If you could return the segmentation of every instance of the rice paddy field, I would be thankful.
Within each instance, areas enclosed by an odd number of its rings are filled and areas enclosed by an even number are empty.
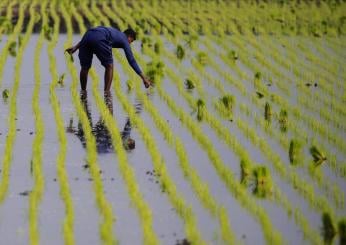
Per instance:
[[[0,5],[0,198],[0,244],[173,244],[346,244],[346,213],[345,204],[346,182],[346,2],[334,0],[260,1],[203,0],[142,1],[120,0],[115,1],[1,0]],[[124,30],[129,27],[137,30],[137,40],[131,45],[137,61],[154,85],[147,90],[129,65],[122,50],[113,49],[114,63],[114,77],[110,94],[103,92],[103,68],[95,56],[89,76],[87,93],[80,93],[78,52],[71,56],[63,51],[79,41],[87,29],[98,25],[111,26]]]

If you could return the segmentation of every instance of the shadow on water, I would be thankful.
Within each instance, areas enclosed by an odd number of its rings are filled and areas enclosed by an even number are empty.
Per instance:
[[[96,143],[97,151],[99,154],[108,153],[114,152],[114,150],[110,133],[106,126],[103,118],[101,117],[94,126],[92,119],[92,114],[89,105],[88,97],[87,92],[80,92],[80,98],[85,112],[86,112],[90,127],[92,128],[92,134],[94,135]],[[128,151],[132,151],[135,147],[135,140],[131,137],[132,125],[129,117],[127,117],[126,122],[122,131],[121,132],[121,137],[123,142],[124,148]],[[86,142],[85,135],[84,131],[82,127],[81,121],[78,121],[77,129],[73,124],[73,118],[70,118],[69,126],[68,124],[67,128],[67,132],[73,134],[77,136],[81,142],[83,147],[86,148]],[[104,93],[104,101],[109,111],[113,116],[113,98],[111,93]],[[140,102],[136,102],[135,106],[136,110],[136,113],[140,113],[142,109],[142,105]]]

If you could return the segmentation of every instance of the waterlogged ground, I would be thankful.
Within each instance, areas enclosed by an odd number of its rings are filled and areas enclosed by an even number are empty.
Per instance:
[[[343,200],[336,204],[333,193],[324,189],[335,185],[337,194],[342,200],[346,191],[345,173],[340,173],[327,162],[318,167],[324,177],[320,185],[307,168],[312,161],[309,149],[312,141],[323,144],[328,160],[332,155],[337,165],[344,166],[346,151],[328,140],[304,120],[295,116],[291,109],[297,107],[303,114],[324,125],[332,135],[345,139],[345,124],[337,127],[320,115],[318,108],[326,108],[320,98],[330,101],[333,97],[338,105],[345,105],[345,73],[343,65],[346,61],[345,49],[340,48],[344,39],[331,39],[258,37],[255,41],[262,49],[255,47],[243,37],[238,38],[248,53],[243,53],[230,36],[223,44],[230,50],[237,50],[240,57],[233,69],[219,57],[226,48],[211,40],[211,45],[218,52],[212,52],[206,47],[203,37],[197,43],[197,48],[192,49],[178,67],[168,56],[163,55],[162,61],[181,81],[174,81],[165,73],[160,84],[161,89],[171,97],[178,108],[195,122],[210,142],[218,156],[233,173],[236,182],[241,182],[240,157],[205,120],[198,121],[194,110],[176,84],[182,85],[191,70],[200,80],[200,88],[187,93],[195,99],[204,98],[208,112],[224,126],[224,134],[231,134],[256,164],[268,166],[273,184],[286,198],[293,209],[299,209],[311,229],[322,238],[322,209],[312,206],[315,200],[303,195],[293,183],[282,176],[259,143],[249,137],[240,125],[245,125],[254,131],[256,136],[264,141],[272,152],[283,162],[288,171],[295,171],[298,177],[314,187],[313,198],[321,197],[326,198],[327,204],[339,219],[346,216]],[[34,85],[33,57],[38,38],[36,34],[31,36],[24,52],[20,74],[20,83],[16,101],[16,132],[10,168],[7,194],[0,206],[0,230],[1,244],[26,244],[29,238],[29,197],[34,185],[31,163],[33,140],[36,133],[32,105]],[[72,100],[71,87],[72,77],[67,67],[63,49],[68,36],[60,34],[54,51],[58,75],[65,73],[64,86],[58,86],[55,91],[58,98],[67,138],[66,170],[74,209],[74,235],[76,244],[102,244],[99,232],[101,217],[95,199],[95,191],[89,165],[87,161],[85,135]],[[198,141],[184,122],[162,98],[156,87],[146,90],[141,84],[141,89],[175,136],[179,138],[185,148],[189,162],[203,181],[207,184],[214,199],[225,208],[233,231],[237,240],[245,244],[266,244],[260,223],[227,187],[213,165],[213,161],[208,154],[204,145]],[[187,237],[182,220],[161,184],[160,173],[154,169],[148,147],[136,125],[132,121],[113,89],[112,94],[106,98],[113,117],[117,119],[119,131],[135,141],[135,149],[126,152],[129,163],[133,169],[139,189],[151,210],[154,230],[162,244],[182,244]],[[97,156],[105,195],[115,215],[113,229],[120,244],[143,244],[142,225],[119,168],[119,164],[110,135],[98,108],[91,89],[92,82],[89,77],[88,92],[82,99],[97,146]],[[49,68],[46,40],[39,57],[41,85],[39,96],[39,105],[43,117],[44,133],[42,148],[42,167],[44,182],[42,198],[37,210],[39,235],[42,244],[64,244],[62,225],[65,213],[57,177],[56,159],[59,149],[56,121],[52,109],[49,91],[52,78]],[[189,177],[182,171],[176,151],[169,143],[135,91],[128,91],[126,83],[133,76],[116,58],[114,71],[120,76],[121,92],[135,109],[150,133],[178,192],[195,214],[198,228],[207,244],[223,244],[219,222],[203,204],[191,186]],[[247,192],[253,201],[253,205],[262,207],[275,228],[280,231],[284,240],[290,244],[307,244],[312,243],[304,234],[297,220],[271,191],[263,198],[254,195],[250,184]],[[278,95],[288,103],[288,119],[290,126],[286,133],[281,132],[275,116],[268,125],[264,119],[264,102],[272,103],[272,111],[278,114],[282,107],[265,96],[261,99],[257,99],[253,82],[254,74],[257,70],[261,72],[261,82],[270,93]],[[207,65],[203,70],[221,84],[225,92],[233,95],[235,99],[232,120],[223,118],[213,105],[221,97],[220,90],[191,63],[197,49],[207,52],[214,65]],[[279,142],[279,136],[290,140],[302,131],[308,135],[308,141],[304,143],[304,162],[291,168],[287,149]],[[8,132],[9,101],[0,100],[0,156],[3,156]],[[11,92],[13,86],[15,57],[9,56],[5,64],[1,91],[7,88]],[[278,63],[278,57],[304,72],[309,71],[308,77],[297,78],[296,74]],[[151,59],[149,54],[141,54],[140,40],[133,44],[142,65]],[[339,75],[321,69],[328,63],[326,53],[332,57],[330,64],[338,67]],[[245,87],[245,93],[241,93],[235,83],[230,83],[220,70]],[[168,52],[175,53],[175,46],[167,39],[161,37]],[[93,63],[101,82],[103,70],[95,56]],[[326,109],[330,116],[340,121],[345,118],[332,109]],[[310,98],[316,111],[301,102],[300,98]],[[298,64],[292,62],[286,52],[296,55]],[[316,64],[309,60],[307,52],[321,62]],[[249,67],[243,60],[244,55],[255,67]],[[75,54],[74,68],[79,71],[78,58]],[[334,93],[330,95],[321,87],[322,83]],[[7,37],[3,36],[0,46],[2,50]],[[264,65],[259,57],[265,57],[268,66]],[[77,42],[81,36],[75,34],[72,39]],[[298,43],[304,43],[304,49],[296,48]],[[288,43],[292,45],[291,51],[285,48]],[[316,102],[313,98],[317,94],[321,95]],[[333,77],[334,81],[324,80],[329,76]],[[102,81],[98,87],[102,96]],[[279,89],[282,83],[288,90]],[[299,131],[290,130],[293,124]],[[270,53],[274,46],[278,52]],[[134,82],[141,83],[137,77]]]

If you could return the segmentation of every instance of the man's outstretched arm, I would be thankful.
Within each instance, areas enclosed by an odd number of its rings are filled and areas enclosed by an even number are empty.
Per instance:
[[[132,51],[129,44],[124,47],[124,50],[126,57],[128,61],[128,62],[135,72],[141,77],[144,84],[147,89],[152,83],[148,78],[146,78],[144,74],[139,67],[133,55]]]
[[[74,52],[80,48],[80,42],[79,42],[74,46],[66,49],[65,52],[68,52],[69,54],[73,54]]]

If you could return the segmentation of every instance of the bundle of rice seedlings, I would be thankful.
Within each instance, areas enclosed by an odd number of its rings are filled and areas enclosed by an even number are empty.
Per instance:
[[[158,82],[159,80],[163,78],[164,74],[164,63],[160,61],[152,61],[147,64],[146,74],[150,80],[154,82]]]
[[[7,100],[9,96],[9,90],[8,89],[4,89],[2,93],[2,96],[4,100]]]
[[[322,216],[322,232],[324,240],[326,244],[331,244],[333,239],[336,234],[336,230],[330,215],[329,213],[325,212]]]
[[[182,60],[184,58],[185,54],[184,48],[180,45],[178,45],[176,51],[176,55],[179,60]]]
[[[185,87],[188,89],[194,89],[195,88],[195,84],[191,79],[187,78],[186,80],[185,78]]]
[[[290,141],[289,150],[289,159],[291,164],[296,165],[299,161],[301,154],[301,143],[297,140],[293,139]]]
[[[254,76],[254,78],[258,80],[261,79],[262,75],[261,76],[261,72],[256,72]]]
[[[198,99],[197,102],[197,120],[199,121],[203,120],[204,115],[205,111],[205,103],[202,99]]]
[[[346,244],[346,219],[343,219],[338,222],[338,229],[339,237],[340,241],[339,244],[342,245]]]
[[[319,166],[321,164],[325,161],[327,160],[327,158],[324,153],[315,146],[314,145],[310,148],[310,152],[313,158],[313,160],[315,164],[315,166]]]
[[[285,109],[281,109],[279,115],[279,119],[280,129],[282,132],[286,132],[287,130],[287,122],[288,124],[287,115],[287,111]]]
[[[236,51],[235,50],[231,50],[228,54],[229,59],[234,60],[234,61],[238,59],[238,55]]]
[[[160,54],[162,49],[162,43],[159,41],[155,43],[154,46],[154,51],[156,54]]]
[[[270,122],[271,120],[271,114],[272,116],[271,107],[270,105],[267,101],[265,104],[265,111],[264,116],[266,121]]]
[[[220,98],[220,101],[223,105],[228,111],[232,112],[233,107],[235,100],[234,96],[230,95],[224,95],[224,96]]]
[[[206,53],[204,52],[199,52],[197,55],[197,59],[200,64],[204,66],[205,65],[208,63],[208,57]]]
[[[43,27],[44,35],[47,40],[51,41],[53,32],[53,28],[50,27],[46,25],[44,26]]]

